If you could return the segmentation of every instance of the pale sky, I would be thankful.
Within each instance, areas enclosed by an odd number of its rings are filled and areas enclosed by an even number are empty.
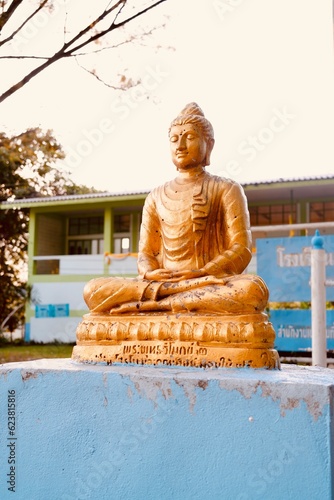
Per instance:
[[[114,192],[151,188],[173,177],[176,170],[170,160],[167,132],[170,122],[188,102],[196,101],[214,126],[216,143],[208,170],[212,173],[231,177],[241,183],[246,182],[321,175],[334,175],[333,121],[334,102],[332,1],[327,0],[169,0],[155,10],[149,19],[154,23],[162,22],[164,15],[171,15],[165,29],[151,39],[151,46],[162,44],[173,46],[175,50],[146,48],[138,43],[116,51],[107,51],[95,65],[108,78],[112,67],[115,75],[127,67],[129,76],[142,79],[142,86],[124,93],[105,87],[77,65],[73,60],[56,64],[0,105],[1,128],[10,133],[36,126],[52,130],[69,155],[64,165],[72,171],[72,177],[75,182]],[[14,51],[27,50],[35,45],[48,47],[46,35],[50,33],[62,36],[62,13],[58,12],[44,22],[43,28],[34,26]],[[18,64],[1,60],[0,65],[0,90],[15,82],[19,74]],[[79,0],[68,0],[68,10],[76,3],[84,8]]]

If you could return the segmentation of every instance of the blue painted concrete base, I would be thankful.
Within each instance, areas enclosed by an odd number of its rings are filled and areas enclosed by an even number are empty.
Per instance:
[[[333,464],[333,404],[334,370],[284,365],[281,371],[241,369],[204,369],[78,365],[66,359],[7,364],[0,366],[0,499],[31,500],[176,500],[312,499],[330,500],[333,496],[332,480]]]

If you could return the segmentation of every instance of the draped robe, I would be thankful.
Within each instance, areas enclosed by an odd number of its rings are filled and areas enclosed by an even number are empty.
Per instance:
[[[138,268],[141,275],[150,270],[161,268],[173,270],[204,269],[210,274],[219,277],[228,274],[240,274],[247,266],[251,258],[251,236],[246,198],[240,185],[235,182],[202,172],[204,173],[186,183],[181,183],[176,179],[154,189],[148,196],[144,206],[139,247]]]
[[[201,174],[187,179],[177,178],[153,190],[145,200],[140,236],[138,263],[139,276],[135,278],[98,278],[89,282],[84,289],[84,297],[91,312],[107,312],[112,314],[157,311],[189,312],[198,311],[204,313],[217,314],[251,312],[260,312],[265,308],[268,298],[268,289],[259,276],[242,274],[251,259],[251,236],[246,197],[241,186],[232,180],[211,175],[204,170]],[[206,276],[188,279],[153,281],[146,279],[146,273],[158,269],[174,271],[201,270]]]

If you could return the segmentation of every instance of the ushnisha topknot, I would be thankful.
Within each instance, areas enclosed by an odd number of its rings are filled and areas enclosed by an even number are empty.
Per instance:
[[[204,117],[204,113],[197,103],[193,102],[187,104],[179,114],[178,116],[189,115],[199,115]]]
[[[176,125],[182,125],[190,123],[199,127],[203,135],[205,140],[214,139],[214,133],[213,128],[210,122],[206,119],[204,114],[202,110],[197,103],[191,102],[185,106],[176,118],[172,122],[169,129],[169,134],[171,128]]]

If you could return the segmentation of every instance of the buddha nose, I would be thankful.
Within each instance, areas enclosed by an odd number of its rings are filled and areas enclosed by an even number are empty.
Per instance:
[[[186,137],[184,136],[180,136],[177,142],[177,150],[182,150],[186,148]]]

